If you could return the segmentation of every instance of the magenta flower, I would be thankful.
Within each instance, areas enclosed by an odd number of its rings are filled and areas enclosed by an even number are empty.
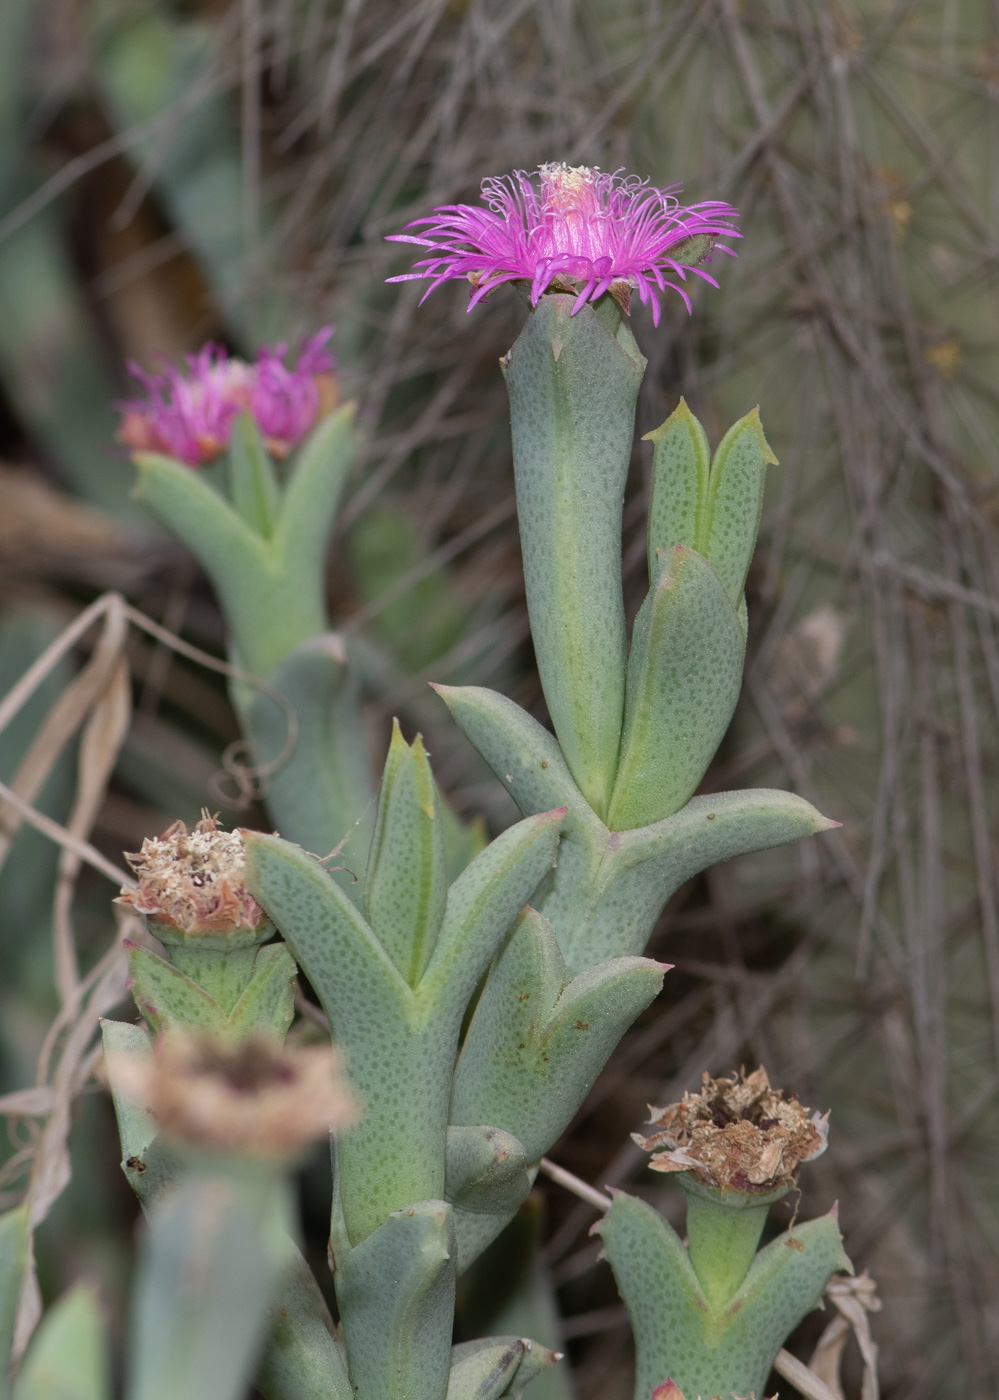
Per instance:
[[[539,167],[540,190],[535,187],[535,177],[522,171],[482,181],[483,208],[461,204],[435,208],[433,215],[413,221],[407,228],[424,228],[421,234],[390,235],[390,241],[409,242],[433,251],[416,262],[413,271],[387,280],[395,282],[425,278],[433,279],[423,299],[445,281],[466,277],[474,286],[468,310],[504,281],[530,281],[532,306],[549,287],[578,292],[572,313],[611,290],[626,305],[629,292],[636,289],[642,302],[651,305],[654,323],[658,325],[661,310],[658,294],[668,287],[678,292],[690,311],[690,300],[682,284],[689,271],[716,286],[714,279],[699,266],[715,247],[734,257],[734,251],[716,240],[741,236],[734,226],[738,210],[726,203],[717,201],[681,206],[672,187],[662,191],[635,177],[554,163]]]
[[[318,419],[337,405],[338,395],[333,358],[326,346],[334,330],[326,326],[304,344],[293,369],[285,366],[286,344],[261,348],[253,364],[229,356],[223,347],[210,343],[188,358],[186,373],[166,361],[160,373],[147,374],[135,364],[129,364],[130,373],[145,387],[148,396],[121,403],[122,418],[117,439],[135,451],[161,451],[195,467],[216,459],[228,445],[234,420],[241,412],[250,411],[272,455],[282,457],[309,432]]]

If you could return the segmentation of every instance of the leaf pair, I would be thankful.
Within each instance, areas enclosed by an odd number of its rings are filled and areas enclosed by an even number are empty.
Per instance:
[[[575,784],[555,737],[513,702],[485,688],[437,686],[437,690],[461,728],[524,812],[542,811],[557,804],[567,807],[556,869],[534,900],[554,929],[569,972],[574,974],[618,956],[641,954],[665,903],[686,879],[720,860],[781,844],[835,826],[797,795],[761,788],[694,798],[674,815],[636,830],[612,832],[595,814]]]
[[[610,830],[631,830],[671,816],[692,796],[726,731],[741,689],[746,623],[743,591],[758,532],[766,467],[776,461],[766,441],[756,408],[728,430],[712,461],[705,432],[682,400],[675,413],[646,438],[655,444],[648,528],[649,593],[635,621],[627,673],[625,707],[620,757],[606,819]]]
[[[619,1191],[611,1208],[595,1227],[629,1313],[636,1344],[636,1400],[644,1400],[668,1377],[688,1396],[762,1395],[777,1352],[798,1322],[820,1302],[825,1285],[835,1271],[852,1268],[843,1250],[835,1212],[783,1233],[756,1255],[742,1284],[728,1303],[715,1311],[707,1302],[684,1246],[675,1231],[650,1205]]]
[[[289,480],[281,487],[255,424],[246,414],[234,426],[229,462],[229,501],[201,474],[159,453],[136,454],[139,477],[136,494],[195,554],[216,588],[226,612],[239,663],[265,678],[293,648],[327,630],[324,562],[330,527],[355,448],[351,405],[345,405],[322,420],[298,451]]]
[[[453,1208],[442,1199],[418,1202],[389,1216],[380,1227],[357,1246],[350,1246],[335,1207],[332,1236],[338,1304],[342,1312],[351,1383],[359,1400],[441,1400],[494,1400],[519,1393],[529,1380],[558,1359],[556,1353],[525,1338],[508,1336],[487,1338],[451,1347],[457,1254]],[[337,1201],[340,1176],[333,1192]]]
[[[452,1124],[465,1125],[488,1123],[517,1136],[527,1162],[536,1163],[568,1126],[623,1033],[661,990],[665,965],[638,957],[615,958],[570,979],[555,934],[544,917],[528,907],[520,916],[496,957],[467,1032],[455,1073],[451,1111]]]
[[[213,950],[200,953],[202,963],[238,963],[226,981],[231,985],[231,996],[218,999],[204,989],[203,982],[210,978],[193,977],[140,945],[127,945],[132,997],[154,1032],[176,1026],[232,1038],[244,1038],[257,1034],[272,1034],[283,1039],[294,1017],[294,980],[298,969],[284,944],[274,943],[259,949]]]
[[[444,1193],[448,1101],[462,1018],[472,993],[507,929],[553,863],[563,811],[546,812],[516,824],[485,849],[451,885],[442,901],[440,817],[422,745],[406,746],[398,735],[389,761],[365,891],[370,923],[312,857],[278,838],[247,833],[247,885],[280,929],[328,1013],[334,1038],[347,1054],[347,1073],[363,1107],[359,1125],[338,1144],[343,1166],[343,1207],[351,1242],[356,1245],[393,1212],[415,1201],[440,1200]]]

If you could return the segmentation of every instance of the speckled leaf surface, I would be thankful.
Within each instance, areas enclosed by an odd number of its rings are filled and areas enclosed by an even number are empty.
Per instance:
[[[358,1400],[445,1400],[450,1364],[455,1282],[455,1254],[451,1207],[442,1200],[423,1200],[393,1214],[358,1246],[337,1254],[336,1294],[344,1325],[350,1375]]]
[[[468,1031],[455,1074],[450,1118],[457,1124],[489,1121],[518,1134],[529,1162],[536,1161],[556,1141],[578,1109],[621,1035],[662,988],[663,965],[639,958],[615,959],[569,980],[555,935],[544,917],[528,908],[515,925],[492,967]]]
[[[745,640],[735,611],[711,565],[694,550],[680,544],[673,546],[636,619],[628,667],[625,718],[620,760],[607,819],[610,830],[625,830],[647,825],[677,812],[694,792],[725,734],[741,690]]]
[[[554,737],[515,703],[485,688],[437,688],[461,728],[525,813],[556,800],[568,805],[553,878],[539,895],[539,907],[554,928],[569,972],[575,973],[615,956],[641,954],[665,903],[684,881],[714,863],[795,840],[835,826],[797,795],[770,789],[746,790],[693,798],[674,815],[644,828],[613,833],[595,816],[573,783]]]
[[[648,523],[648,564],[650,587],[654,586],[666,554],[678,543],[696,549],[700,526],[706,515],[711,454],[705,431],[681,396],[679,405],[660,427],[642,439],[654,443]]]
[[[176,1024],[217,1033],[228,1019],[219,1004],[194,981],[163,958],[140,946],[131,946],[127,952],[132,996],[143,1015],[155,1032]]]
[[[385,764],[375,826],[364,889],[365,912],[372,928],[407,982],[415,987],[425,971],[444,916],[447,894],[443,824],[435,785],[423,741],[418,735],[411,746],[404,739],[396,720]]]
[[[414,1201],[443,1197],[448,1096],[462,1018],[467,1001],[505,931],[554,859],[561,812],[527,818],[508,830],[481,853],[450,888],[446,912],[431,963],[416,990],[410,988],[359,911],[312,857],[279,838],[246,833],[248,885],[283,933],[326,1009],[334,1038],[347,1054],[347,1075],[362,1104],[361,1120],[339,1145],[343,1167],[342,1206],[352,1244],[363,1239],[393,1212]]]
[[[711,465],[707,509],[696,545],[714,567],[733,606],[737,606],[741,598],[756,542],[762,509],[766,466],[778,463],[765,438],[757,408],[730,427],[719,445]]]
[[[494,955],[499,942],[555,862],[564,809],[558,808],[525,818],[498,836],[462,873],[449,888],[445,915],[431,962],[416,994],[422,1017],[445,1005],[461,1016],[476,985]]]
[[[456,1207],[475,1214],[513,1213],[529,1190],[528,1161],[522,1143],[509,1132],[490,1126],[452,1126],[447,1131],[446,1176],[446,1198]]]
[[[254,1378],[254,1387],[267,1400],[354,1400],[345,1358],[333,1335],[331,1318],[317,1283],[304,1257],[297,1249],[285,1270],[267,1316],[270,1331],[269,1340]]]
[[[529,1339],[512,1336],[496,1336],[459,1344],[453,1348],[451,1369],[446,1400],[496,1400],[506,1395],[519,1396],[527,1382],[558,1360],[557,1354]]]
[[[613,1207],[596,1226],[632,1323],[637,1351],[636,1400],[646,1400],[656,1386],[670,1376],[686,1395],[761,1395],[776,1354],[797,1323],[818,1304],[827,1280],[837,1270],[849,1268],[834,1215],[810,1222],[780,1236],[758,1254],[745,1281],[730,1303],[713,1314],[704,1299],[683,1244],[671,1226],[647,1203],[623,1193],[615,1193]]]
[[[572,317],[573,297],[553,294],[543,297],[508,356],[504,371],[510,398],[515,477],[526,590],[539,673],[554,728],[571,772],[592,806],[601,813],[609,798],[617,757],[623,711],[626,643],[621,573],[622,502],[632,449],[635,406],[645,364],[627,328],[615,335],[601,316],[587,305]]]

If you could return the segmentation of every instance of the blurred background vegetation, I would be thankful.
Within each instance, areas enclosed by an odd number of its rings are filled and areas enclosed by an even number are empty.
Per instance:
[[[712,1073],[759,1061],[812,1106],[833,1108],[831,1150],[804,1178],[806,1215],[838,1201],[849,1255],[876,1277],[886,1304],[876,1323],[887,1400],[994,1397],[999,1389],[999,891],[997,887],[999,640],[996,269],[999,264],[999,8],[985,0],[188,0],[4,0],[0,18],[0,690],[6,691],[82,606],[110,587],[195,646],[223,655],[220,615],[196,567],[129,499],[130,465],[114,443],[114,402],[129,392],[125,361],[179,356],[212,337],[241,352],[333,322],[344,389],[359,399],[364,442],[329,559],[333,612],[361,658],[375,758],[394,713],[426,735],[440,781],[461,811],[502,829],[513,809],[426,687],[427,679],[493,685],[543,717],[523,603],[503,387],[495,364],[523,321],[518,298],[505,291],[466,320],[463,289],[447,286],[417,311],[421,287],[383,285],[406,261],[383,237],[434,204],[474,198],[482,176],[553,159],[619,168],[740,206],[746,238],[689,320],[676,298],[658,332],[636,307],[635,331],[649,359],[639,432],[655,427],[683,394],[714,438],[757,401],[777,457],[749,592],[750,653],[743,701],[708,786],[792,786],[844,825],[829,837],[712,870],[681,891],[665,914],[653,948],[676,964],[661,999],[627,1036],[556,1157],[595,1185],[627,1185],[673,1209],[627,1137],[646,1112]],[[138,637],[129,644],[133,715],[88,830],[111,859],[206,804],[250,825],[261,813],[221,805],[219,756],[238,733],[221,678]],[[51,936],[58,850],[0,810],[5,865],[0,878],[0,1093],[32,1086],[45,1033],[58,1009]],[[43,1292],[50,1297],[83,1273],[99,1279],[113,1324],[120,1329],[134,1215],[104,1097],[82,1092],[70,1136],[73,1176],[38,1236]],[[629,1396],[630,1336],[606,1267],[586,1233],[593,1212],[550,1189],[539,1228],[581,1399]],[[69,654],[0,742],[0,776],[8,783],[47,712],[87,660]],[[108,882],[87,871],[76,881],[73,920],[85,970],[113,939]],[[41,1099],[9,1117],[0,1205],[16,1201],[47,1121]],[[626,508],[625,568],[633,607],[644,590],[644,505],[649,459],[638,448]],[[73,811],[81,760],[70,742],[51,758],[37,805],[62,821]],[[313,1255],[325,1256],[323,1163],[303,1178],[303,1209]],[[466,1288],[466,1325],[482,1301]]]

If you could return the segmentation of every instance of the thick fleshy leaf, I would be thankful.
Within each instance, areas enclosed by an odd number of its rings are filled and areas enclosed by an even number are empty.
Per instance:
[[[509,1132],[490,1126],[449,1126],[447,1136],[446,1179],[447,1199],[455,1206],[477,1214],[507,1211],[512,1214],[529,1189],[528,1162],[522,1143]]]
[[[754,408],[727,431],[715,454],[710,471],[707,511],[695,546],[714,567],[733,606],[739,605],[755,546],[762,508],[766,466],[778,464],[764,436],[758,408]]]
[[[617,759],[623,713],[626,642],[621,576],[621,511],[632,446],[635,406],[645,364],[624,322],[614,332],[595,309],[586,305],[572,316],[573,296],[549,295],[542,298],[503,364],[510,397],[514,466],[527,599],[538,669],[553,725],[570,771],[592,807],[602,816],[609,798]]]
[[[387,952],[412,987],[419,983],[431,955],[444,916],[447,894],[443,824],[433,776],[421,737],[417,736],[412,745],[406,744],[396,719],[385,766],[364,891],[364,903],[368,920]]]
[[[268,1314],[270,1336],[254,1378],[254,1387],[267,1400],[354,1400],[345,1358],[333,1335],[333,1324],[321,1292],[306,1261],[296,1248],[292,1260],[283,1273]]]
[[[546,919],[530,908],[519,919],[494,963],[478,1003],[459,1058],[452,1093],[451,1119],[454,1124],[493,1123],[520,1137],[528,1161],[537,1161],[567,1127],[622,1034],[661,989],[664,965],[637,958],[614,959],[569,981],[557,940]]]
[[[280,838],[247,832],[247,884],[277,924],[316,991],[329,1018],[333,1037],[346,1054],[348,1077],[361,1103],[360,1123],[339,1143],[345,1164],[344,1208],[352,1241],[357,1244],[395,1210],[415,1199],[427,1199],[424,1188],[429,1184],[444,1192],[444,1126],[446,1122],[446,1088],[455,1049],[417,1024],[414,995],[359,911],[313,858]]]
[[[346,403],[321,420],[293,455],[290,474],[284,489],[274,540],[279,553],[302,579],[313,579],[321,594],[325,594],[325,560],[330,532],[341,494],[356,451],[357,439],[354,427],[355,403]]]
[[[357,1247],[336,1253],[336,1286],[349,1363],[349,1369],[357,1400],[444,1400],[450,1366],[455,1287],[455,1248],[450,1206],[442,1200],[425,1200],[394,1213]]]
[[[625,1193],[615,1193],[613,1206],[594,1229],[600,1236],[632,1323],[637,1352],[636,1399],[647,1397],[668,1376],[689,1396],[762,1394],[777,1352],[798,1322],[819,1303],[827,1280],[836,1270],[849,1269],[834,1214],[806,1223],[778,1237],[756,1256],[745,1282],[732,1299],[715,1313],[704,1298],[686,1251],[675,1231],[651,1206]]]
[[[669,551],[678,543],[696,549],[699,536],[699,526],[706,514],[711,453],[704,429],[681,397],[678,407],[660,427],[642,438],[654,444],[648,523],[648,564],[650,588],[654,587]]]
[[[453,1206],[458,1270],[459,1277],[502,1230],[528,1194],[536,1176],[536,1168],[529,1168],[522,1144],[511,1134],[490,1126],[449,1126],[447,1132],[446,1197]]]
[[[612,833],[594,814],[573,783],[552,735],[512,701],[480,687],[438,689],[455,719],[523,811],[530,812],[554,800],[567,804],[555,872],[534,897],[556,932],[569,972],[575,973],[615,956],[641,954],[666,902],[686,880],[714,863],[811,835],[836,826],[797,795],[768,789],[747,790],[694,798],[672,816],[644,828]]]
[[[519,1396],[527,1383],[558,1360],[558,1354],[526,1338],[511,1336],[495,1336],[453,1346],[451,1369],[446,1400],[497,1400],[504,1396]]]
[[[449,888],[446,912],[433,957],[416,995],[425,1015],[445,1001],[462,1014],[475,987],[511,924],[555,862],[564,807],[530,816],[501,833],[466,869]]]
[[[79,1284],[56,1302],[43,1317],[33,1336],[13,1389],[13,1400],[111,1400],[110,1368],[101,1311],[92,1288]]]
[[[296,647],[327,630],[324,561],[329,532],[342,485],[353,454],[352,406],[346,405],[322,421],[299,450],[291,476],[283,492],[272,534],[266,539],[197,473],[166,456],[150,453],[135,454],[139,477],[136,494],[198,558],[219,594],[234,641],[238,661],[257,675],[266,676]]]
[[[235,683],[229,687],[245,733],[264,772],[265,801],[272,821],[285,838],[324,857],[335,851],[330,867],[332,876],[356,902],[360,902],[374,816],[374,798],[356,679],[348,666],[342,640],[334,633],[325,633],[298,646],[268,677],[268,684],[285,696],[295,715],[294,744],[289,753],[289,725],[287,712],[266,692]]]
[[[446,1400],[495,1400],[509,1393],[509,1388],[517,1375],[525,1349],[525,1339],[509,1336],[484,1338],[453,1346]]]
[[[444,1193],[444,1151],[448,1099],[461,1022],[470,995],[507,928],[554,859],[561,812],[528,818],[501,835],[463,873],[449,891],[447,909],[430,966],[414,994],[363,917],[312,857],[278,838],[246,832],[248,885],[283,933],[326,1008],[334,1038],[347,1053],[347,1073],[363,1107],[360,1122],[339,1145],[344,1165],[343,1208],[352,1243],[358,1244],[392,1212],[414,1200],[436,1199]]]
[[[610,830],[627,830],[651,824],[678,811],[694,792],[726,732],[741,689],[745,640],[735,610],[710,564],[699,554],[683,545],[674,545],[636,620],[628,668],[625,719],[620,761],[607,819]]]
[[[0,1215],[0,1400],[7,1400],[9,1393],[7,1372],[20,1293],[29,1255],[28,1207],[24,1205]]]
[[[236,510],[251,528],[264,539],[269,539],[274,530],[280,505],[281,492],[273,464],[255,421],[249,412],[239,414],[232,427],[229,454],[229,479],[231,500]]]
[[[261,1034],[271,1034],[284,1038],[294,1018],[294,999],[297,968],[293,958],[286,947],[279,942],[262,947],[257,953],[251,977],[245,989],[228,1016],[228,1030],[230,1035],[247,1036]]]
[[[317,590],[292,600],[287,582],[280,578],[280,562],[270,541],[265,541],[201,475],[171,458],[153,452],[134,455],[139,477],[135,494],[198,559],[216,588],[237,647],[240,663],[258,675],[266,675],[294,645],[325,629],[325,611]]]
[[[158,1032],[169,1025],[178,1025],[217,1033],[227,1019],[219,1004],[191,978],[163,958],[140,946],[134,945],[127,950],[132,997],[154,1032]]]
[[[128,1395],[134,1400],[237,1400],[244,1392],[266,1339],[266,1314],[289,1255],[291,1208],[286,1185],[265,1168],[250,1170],[245,1167],[238,1175],[188,1173],[151,1209],[149,1232],[141,1248],[133,1306]]]
[[[695,797],[670,818],[633,831],[608,834],[603,848],[589,848],[589,866],[575,881],[562,874],[567,863],[561,853],[554,887],[544,903],[544,911],[555,927],[570,969],[591,966],[609,956],[641,953],[666,902],[687,879],[714,864],[746,853],[770,848],[837,826],[797,795],[765,788]]]

